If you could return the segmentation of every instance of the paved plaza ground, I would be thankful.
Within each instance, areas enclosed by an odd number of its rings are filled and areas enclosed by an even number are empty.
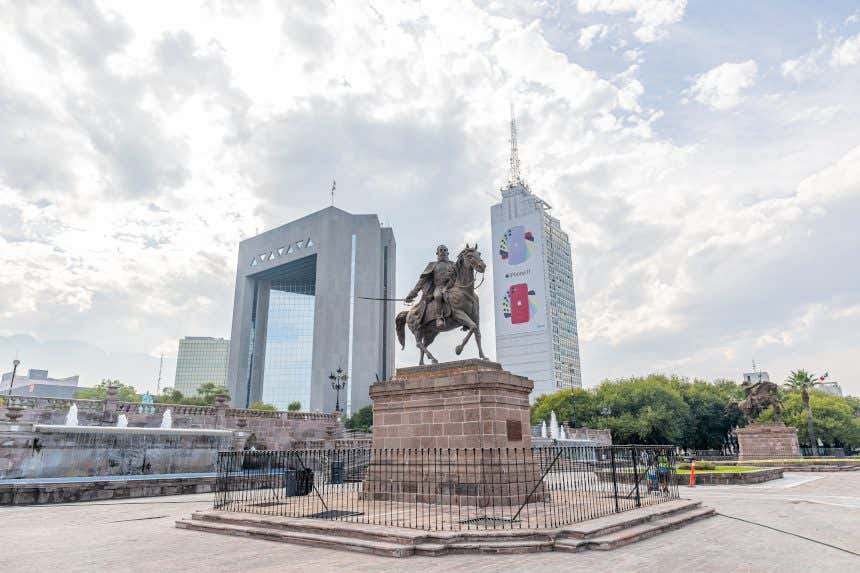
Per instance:
[[[678,530],[609,552],[555,553],[516,555],[472,555],[395,559],[180,530],[173,527],[174,521],[198,509],[211,508],[211,494],[52,506],[0,507],[6,551],[0,563],[0,572],[64,572],[125,571],[166,573],[184,571],[226,572],[333,571],[392,572],[398,571],[455,572],[527,571],[537,573],[560,571],[739,572],[860,571],[860,472],[837,473],[786,473],[783,479],[754,486],[713,486],[681,489],[682,497],[696,498],[735,519],[719,515]],[[831,548],[798,536],[825,542],[849,551]],[[749,522],[754,522],[795,534],[778,532]]]

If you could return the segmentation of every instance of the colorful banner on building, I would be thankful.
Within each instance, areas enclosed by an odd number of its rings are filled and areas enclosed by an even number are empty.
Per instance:
[[[493,244],[495,315],[496,330],[498,334],[512,334],[543,331],[547,327],[543,248],[543,233],[541,213],[534,213],[509,221],[494,230]]]

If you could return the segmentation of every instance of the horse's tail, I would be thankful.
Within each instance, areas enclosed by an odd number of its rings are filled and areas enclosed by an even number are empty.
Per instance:
[[[398,341],[401,345],[402,350],[405,346],[405,327],[407,315],[407,311],[401,311],[396,317],[395,321],[397,337]]]

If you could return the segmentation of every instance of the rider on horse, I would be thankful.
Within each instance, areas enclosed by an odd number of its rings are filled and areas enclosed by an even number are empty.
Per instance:
[[[446,316],[450,314],[446,301],[446,292],[453,285],[455,278],[455,265],[450,261],[448,248],[444,245],[439,245],[436,250],[437,260],[427,264],[416,285],[405,298],[405,302],[410,303],[414,300],[418,293],[422,293],[419,311],[422,317],[432,308],[435,314],[437,328],[443,328]]]

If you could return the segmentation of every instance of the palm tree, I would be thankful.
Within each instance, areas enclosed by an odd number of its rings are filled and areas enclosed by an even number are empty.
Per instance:
[[[820,378],[802,369],[791,372],[785,381],[785,385],[789,388],[795,390],[800,391],[808,427],[811,446],[815,452],[818,445],[814,429],[811,409],[809,403],[809,390],[822,383]]]

